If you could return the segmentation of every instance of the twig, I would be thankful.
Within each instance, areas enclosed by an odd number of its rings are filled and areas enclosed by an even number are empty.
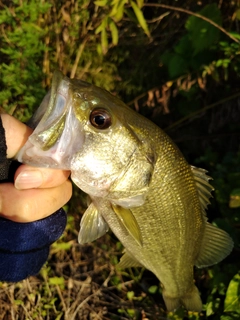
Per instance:
[[[190,114],[182,118],[171,125],[164,129],[164,131],[167,131],[178,126],[183,122],[189,119],[194,117],[199,114],[217,106],[218,105],[226,102],[240,96],[240,92],[237,93],[232,95],[228,97],[218,101],[205,107]]]
[[[56,287],[56,288],[60,299],[62,303],[63,309],[65,313],[67,312],[67,308],[65,302],[60,288],[58,284]]]
[[[150,3],[148,4],[144,4],[144,6],[151,7],[159,7],[164,8],[170,10],[186,13],[186,14],[194,16],[203,20],[209,23],[218,29],[225,34],[234,41],[238,43],[240,43],[238,39],[237,39],[223,28],[216,23],[210,19],[200,14],[192,12],[192,11],[178,7],[170,6],[172,5],[158,4]]]
[[[88,39],[88,37],[85,37],[85,38],[79,46],[77,54],[75,59],[74,64],[72,68],[70,77],[71,79],[75,77],[76,72],[77,68],[78,65],[84,49],[87,41]]]

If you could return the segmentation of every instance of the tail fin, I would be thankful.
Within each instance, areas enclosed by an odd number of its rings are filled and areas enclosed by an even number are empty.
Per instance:
[[[165,293],[167,292],[163,291],[163,297],[168,311],[173,311],[180,307],[182,305],[189,311],[200,312],[202,309],[202,302],[197,288],[194,284],[191,289],[184,296],[178,297],[170,297]]]

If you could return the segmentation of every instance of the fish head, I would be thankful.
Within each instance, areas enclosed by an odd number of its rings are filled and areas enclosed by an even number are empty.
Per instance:
[[[149,185],[154,165],[154,149],[143,136],[139,135],[136,125],[137,114],[117,98],[106,91],[100,88],[80,80],[67,78],[58,71],[54,74],[51,92],[44,99],[34,120],[36,122],[40,119],[39,123],[25,145],[18,154],[18,160],[29,165],[71,170],[71,179],[85,192],[94,197],[107,197],[118,205],[131,206],[141,205],[144,201],[146,192]]]

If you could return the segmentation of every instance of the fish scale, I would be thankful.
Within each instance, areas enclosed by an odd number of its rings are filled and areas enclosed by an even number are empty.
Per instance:
[[[119,264],[120,268],[143,266],[153,272],[161,282],[163,289],[163,296],[167,309],[171,312],[182,305],[189,311],[201,311],[202,304],[198,290],[194,284],[193,273],[194,266],[203,267],[215,264],[223,259],[231,252],[233,245],[232,239],[226,232],[208,223],[205,211],[212,191],[206,171],[189,165],[173,141],[157,126],[128,107],[116,97],[95,86],[76,79],[69,79],[57,71],[54,75],[51,93],[46,96],[33,119],[37,125],[33,133],[18,154],[18,161],[32,165],[71,170],[71,177],[78,187],[90,196],[91,202],[81,219],[80,230],[78,239],[80,244],[93,241],[106,233],[110,228],[124,245],[125,250]]]

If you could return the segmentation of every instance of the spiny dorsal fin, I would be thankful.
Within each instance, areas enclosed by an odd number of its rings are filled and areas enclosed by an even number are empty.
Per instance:
[[[109,229],[108,225],[107,224],[100,213],[99,214],[98,210],[94,204],[95,203],[91,203],[85,212],[81,220],[80,225],[80,229],[78,237],[78,242],[81,244],[91,242],[97,239],[105,234]]]
[[[224,231],[214,226],[207,222],[207,218],[205,216],[205,227],[204,234],[200,250],[195,264],[198,268],[212,265],[217,263],[224,259],[232,250],[233,246],[233,242],[230,236]],[[191,167],[191,171],[192,169],[194,179],[196,184],[202,209],[203,215],[206,216],[205,210],[210,203],[209,198],[212,197],[211,193],[214,189],[209,183],[210,177],[206,175],[206,170],[192,166]]]
[[[142,238],[140,229],[138,224],[131,210],[126,208],[121,207],[117,205],[112,204],[112,207],[114,211],[117,215],[121,224],[123,225],[128,232],[141,247],[142,245]]]
[[[199,254],[196,261],[195,265],[200,268],[212,265],[217,263],[224,259],[228,255],[229,255],[233,248],[234,243],[230,236],[225,231],[218,228],[207,222],[206,223],[205,230]]]
[[[209,180],[213,179],[206,174],[207,171],[203,169],[194,167],[195,166],[191,166],[191,168],[195,182],[198,191],[200,202],[204,213],[205,215],[205,208],[206,210],[208,204],[210,204],[209,198],[213,197],[212,196],[211,192],[215,189],[210,185]]]
[[[118,262],[118,267],[125,269],[123,268],[138,267],[143,267],[136,259],[132,257],[129,253],[125,252],[121,258],[119,264]]]

